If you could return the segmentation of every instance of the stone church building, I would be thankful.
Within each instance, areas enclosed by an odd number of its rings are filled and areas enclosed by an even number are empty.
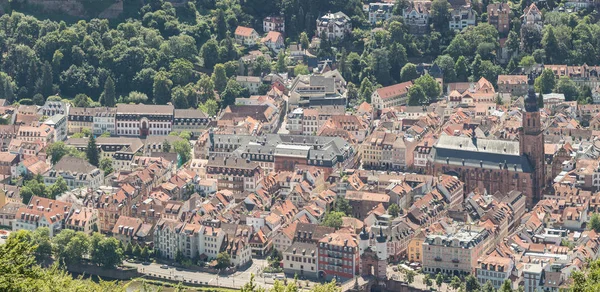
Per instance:
[[[546,170],[544,153],[544,139],[539,110],[533,85],[533,78],[530,76],[528,94],[522,114],[522,124],[519,134],[519,141],[512,141],[488,139],[480,139],[473,137],[441,136],[437,143],[433,147],[428,158],[427,172],[432,175],[447,174],[458,176],[465,184],[465,194],[476,188],[486,189],[490,193],[500,192],[505,194],[515,189],[526,195],[528,208],[532,206],[541,199],[546,176]]]

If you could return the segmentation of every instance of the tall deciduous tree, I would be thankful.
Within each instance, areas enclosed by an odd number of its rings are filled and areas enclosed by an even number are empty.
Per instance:
[[[371,52],[370,58],[370,66],[373,71],[373,75],[374,75],[378,83],[385,85],[389,85],[391,80],[390,75],[390,64],[389,60],[388,53],[385,49],[376,49]]]
[[[370,78],[364,78],[362,82],[361,83],[359,90],[359,96],[361,99],[370,103],[371,101],[371,97],[374,91],[373,85],[369,79]]]
[[[447,0],[434,0],[431,6],[431,19],[433,24],[437,31],[446,31],[449,27],[450,14],[451,6]]]
[[[124,257],[122,248],[120,248],[119,242],[116,238],[112,237],[103,238],[91,252],[92,262],[97,264],[104,268],[109,269],[113,268],[122,263]]]
[[[154,78],[153,89],[153,95],[155,104],[159,105],[163,105],[171,100],[171,89],[173,82],[168,78],[168,73],[164,71],[161,71],[156,74]]]
[[[211,99],[214,99],[215,93],[214,95],[215,86],[214,82],[212,80],[209,75],[203,74],[199,80],[196,85],[197,88],[199,92],[199,97],[200,101],[204,102]]]
[[[218,42],[214,39],[209,39],[201,48],[201,53],[204,63],[204,67],[208,69],[213,69],[214,65],[218,63],[219,59],[219,49]]]
[[[434,100],[439,97],[441,93],[441,89],[439,84],[431,75],[427,74],[425,74],[415,80],[414,85],[418,85],[422,88],[424,92],[427,97],[427,102]]]
[[[420,85],[415,84],[409,89],[408,94],[408,105],[413,106],[418,106],[423,104],[427,101],[427,97],[423,89]]]
[[[35,92],[41,94],[44,98],[49,96],[53,94],[53,74],[51,65],[47,61],[42,65],[41,77],[37,80],[36,84],[36,88]]]
[[[400,75],[400,80],[401,82],[405,82],[413,80],[419,77],[419,75],[417,71],[416,65],[411,63],[407,63],[402,67]]]
[[[550,69],[545,69],[541,72],[543,73],[535,79],[535,87],[537,92],[540,92],[544,94],[551,93],[554,89],[556,82],[554,74],[552,70]]]
[[[459,82],[466,82],[468,78],[469,74],[468,71],[468,67],[466,59],[464,56],[460,56],[457,60],[455,64],[455,68],[456,80]]]
[[[324,226],[331,227],[337,229],[341,228],[341,227],[343,223],[342,218],[346,215],[342,212],[332,211],[328,213],[327,212],[323,220],[322,225]]]
[[[227,85],[225,89],[221,95],[222,105],[225,109],[226,106],[234,104],[236,98],[240,97],[243,89],[239,83],[234,79],[232,77],[227,83]]]
[[[225,88],[227,85],[228,81],[226,73],[225,66],[222,64],[215,64],[213,72],[211,78],[217,91],[221,92],[226,89]]]

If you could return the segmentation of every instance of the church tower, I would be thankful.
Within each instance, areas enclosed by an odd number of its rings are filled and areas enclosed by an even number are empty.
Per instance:
[[[520,135],[520,153],[527,157],[533,169],[532,176],[533,190],[533,194],[532,198],[527,198],[527,205],[530,207],[541,199],[545,179],[544,150],[544,140],[539,108],[534,87],[535,74],[530,74],[528,81],[529,88],[527,96],[524,101],[524,110],[522,113],[522,127]]]

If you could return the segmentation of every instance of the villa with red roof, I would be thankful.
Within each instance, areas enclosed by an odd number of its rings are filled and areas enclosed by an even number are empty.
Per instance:
[[[379,110],[395,106],[399,106],[407,102],[407,97],[408,91],[413,84],[412,81],[405,82],[377,89],[372,95],[372,105],[375,109]]]
[[[263,39],[262,37],[261,43],[262,43],[270,49],[277,53],[282,49],[285,49],[284,39],[282,33],[275,31],[270,31]]]
[[[236,42],[239,44],[248,46],[252,46],[256,45],[257,42],[259,37],[258,33],[252,28],[242,26],[238,26],[236,29],[234,34]]]

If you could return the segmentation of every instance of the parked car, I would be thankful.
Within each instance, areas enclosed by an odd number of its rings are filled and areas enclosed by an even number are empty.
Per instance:
[[[163,269],[167,269],[170,267],[167,265],[161,265],[160,268]]]

